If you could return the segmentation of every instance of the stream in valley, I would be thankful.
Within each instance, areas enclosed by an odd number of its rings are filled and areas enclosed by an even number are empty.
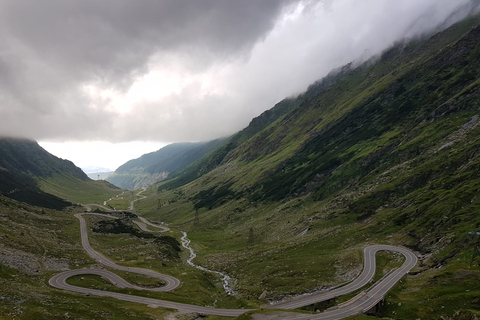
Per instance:
[[[190,265],[203,271],[214,273],[220,275],[222,278],[222,284],[225,291],[228,295],[235,295],[235,293],[232,288],[230,283],[232,279],[228,275],[218,271],[211,270],[201,266],[197,265],[191,261],[197,256],[196,255],[193,249],[189,246],[191,241],[187,238],[187,233],[183,231],[181,231],[183,235],[181,239],[182,246],[187,249],[190,253],[190,257],[187,259],[187,263]]]

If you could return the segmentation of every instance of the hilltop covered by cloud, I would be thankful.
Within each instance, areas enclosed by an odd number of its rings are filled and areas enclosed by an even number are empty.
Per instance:
[[[0,128],[0,135],[19,136],[51,141],[84,140],[100,140],[112,142],[145,141],[199,141],[229,135],[245,127],[251,119],[283,98],[300,92],[333,69],[361,57],[365,59],[382,51],[401,39],[414,37],[452,23],[464,17],[478,6],[478,1],[462,0],[406,0],[398,1],[364,0],[297,1],[293,0],[199,1],[70,0],[24,1],[0,0]]]

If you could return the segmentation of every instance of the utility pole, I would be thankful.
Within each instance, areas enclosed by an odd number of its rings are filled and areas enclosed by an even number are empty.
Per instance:
[[[254,231],[252,226],[249,230],[249,234],[247,242],[247,248],[252,248],[254,245]]]
[[[194,221],[194,225],[197,226],[199,225],[199,218],[198,209],[196,209]]]
[[[470,235],[471,239],[475,241],[474,246],[474,250],[472,256],[471,262],[470,263],[470,267],[471,267],[476,257],[480,256],[480,252],[479,248],[480,244],[480,232],[476,231],[472,231],[468,233]]]

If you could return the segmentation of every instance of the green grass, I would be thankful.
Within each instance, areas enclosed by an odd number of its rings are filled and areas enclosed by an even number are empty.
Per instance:
[[[200,213],[200,226],[194,226],[190,221],[187,226],[180,221],[182,227],[187,229],[193,247],[198,255],[197,262],[215,270],[224,270],[237,279],[237,287],[241,295],[254,300],[266,289],[269,293],[269,299],[280,295],[304,292],[316,287],[333,286],[353,278],[354,273],[348,279],[348,273],[361,267],[363,258],[360,250],[351,250],[358,244],[350,243],[355,234],[343,225],[352,223],[348,216],[340,216],[338,220],[323,219],[317,226],[306,224],[299,227],[299,221],[308,221],[313,208],[303,208],[304,202],[293,201],[284,205],[279,211],[290,219],[278,219],[271,215],[271,210],[278,210],[278,207],[262,206],[242,212],[234,212],[239,203],[231,203],[229,208],[225,207],[210,211]],[[247,244],[250,226],[254,229],[254,246],[250,249]],[[308,227],[311,228],[301,239],[295,236]],[[227,216],[221,217],[215,214],[218,209],[218,213],[232,212]],[[234,224],[229,227],[219,227],[230,222]]]
[[[343,295],[335,299],[338,304],[345,302],[353,298],[358,294],[363,291],[367,290],[376,282],[382,278],[388,273],[393,270],[401,266],[405,260],[403,256],[397,253],[386,251],[381,251],[376,254],[376,271],[372,282],[361,288],[351,293]]]
[[[108,298],[101,299],[55,289],[48,285],[48,280],[59,271],[48,270],[52,260],[67,263],[69,268],[91,267],[93,262],[86,254],[81,246],[78,220],[69,212],[62,212],[34,207],[5,198],[0,196],[0,237],[2,244],[0,251],[3,257],[13,254],[15,259],[8,261],[18,261],[10,265],[0,263],[0,319],[63,319],[67,318],[82,319],[141,319],[164,318],[169,311],[162,308],[151,308],[147,306]],[[33,274],[24,272],[25,265],[30,268]]]
[[[453,317],[454,313],[460,310],[469,310],[478,315],[480,312],[479,307],[480,287],[479,283],[480,275],[480,268],[477,266],[469,267],[469,254],[465,254],[450,262],[441,269],[429,269],[417,275],[408,277],[403,281],[388,294],[386,298],[387,303],[380,313],[380,316],[390,316],[394,315],[399,318],[405,318],[437,319],[443,316]]]
[[[131,201],[136,199],[136,197],[132,197],[132,195],[133,191],[126,191],[116,195],[109,200],[107,201],[107,205],[116,209],[117,210],[129,210],[130,208],[130,203]]]
[[[150,268],[178,277],[183,285],[172,293],[152,293],[141,291],[136,294],[198,304],[231,307],[259,306],[258,296],[265,290],[269,300],[344,283],[355,276],[362,264],[361,249],[370,244],[405,245],[427,256],[415,270],[418,274],[404,277],[387,296],[386,303],[377,315],[353,317],[357,319],[384,317],[407,319],[434,319],[454,317],[457,312],[479,313],[480,269],[469,266],[473,245],[467,234],[480,228],[479,172],[480,168],[480,126],[461,129],[479,110],[478,77],[480,46],[475,32],[459,39],[478,23],[478,19],[462,23],[432,38],[394,47],[375,63],[348,72],[326,88],[314,84],[297,102],[297,108],[234,148],[225,147],[220,155],[212,159],[218,166],[205,165],[202,172],[213,170],[196,180],[172,190],[162,190],[154,185],[143,194],[148,197],[135,203],[135,211],[154,221],[164,221],[177,230],[168,234],[179,237],[178,229],[186,231],[198,256],[195,262],[215,270],[225,271],[236,280],[237,297],[226,297],[216,276],[185,265],[186,252],[180,253],[180,258],[162,255],[163,248],[151,240],[123,234],[90,236],[93,246],[119,264]],[[42,257],[48,247],[48,254],[66,258],[76,267],[93,263],[80,249],[77,222],[68,214],[63,220],[60,213],[52,213],[52,220],[36,217],[42,212],[26,213],[18,207],[13,211],[16,216],[2,227],[2,243]],[[42,182],[43,189],[75,202],[102,201],[120,193],[98,185],[93,188],[65,178]],[[379,257],[377,278],[402,262],[382,253]],[[45,275],[18,277],[20,282],[45,283]],[[43,225],[18,232],[26,214],[34,224]],[[122,273],[130,281],[142,284],[152,284],[151,280]],[[87,285],[102,286],[101,279],[88,278]],[[127,205],[127,199],[117,199],[112,202],[119,207]],[[193,223],[198,208],[199,224]],[[3,284],[13,279],[6,273]],[[8,302],[11,309],[16,311],[14,302]],[[17,297],[13,287],[7,291]],[[31,297],[27,292],[21,292],[22,297]],[[90,224],[98,218],[88,217]],[[65,296],[79,296],[61,292]]]
[[[116,291],[172,301],[202,305],[218,306],[234,308],[255,306],[252,302],[227,296],[222,287],[218,276],[189,266],[185,262],[187,252],[182,252],[182,259],[176,259],[168,258],[162,255],[163,248],[149,239],[141,239],[125,234],[102,235],[91,233],[89,237],[92,247],[105,255],[120,265],[146,268],[177,277],[182,283],[181,287],[171,292],[164,293],[132,290],[128,289],[113,289]],[[131,273],[112,270],[133,284],[150,286],[158,284],[158,280]],[[89,225],[103,217],[87,216]]]
[[[103,204],[103,201],[115,196],[123,191],[103,180],[98,181],[90,180],[81,180],[70,176],[60,175],[56,175],[51,178],[44,179],[39,182],[40,188],[45,192],[53,194],[63,199],[65,199],[73,203],[98,203]]]
[[[71,285],[82,287],[95,289],[109,291],[113,291],[117,289],[117,287],[113,285],[110,281],[108,281],[100,276],[96,275],[90,275],[87,274],[83,275],[79,275],[73,276],[67,279],[66,282]]]

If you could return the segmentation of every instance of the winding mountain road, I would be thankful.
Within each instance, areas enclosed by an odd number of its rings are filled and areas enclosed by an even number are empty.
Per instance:
[[[400,275],[400,278],[415,266],[417,262],[417,257],[408,249],[398,247],[385,245],[375,245],[364,248],[364,265],[362,273],[355,279],[351,282],[344,286],[327,291],[318,292],[307,296],[300,296],[293,298],[288,301],[278,303],[270,305],[268,308],[281,309],[295,309],[307,305],[327,300],[358,290],[370,282],[374,275],[376,270],[375,258],[375,254],[379,251],[383,250],[397,252],[402,254],[405,256],[406,260],[400,268],[396,269],[394,275]],[[392,275],[386,277],[388,278]]]
[[[146,191],[146,188],[144,188],[136,194],[137,198],[137,199],[131,201],[130,204],[129,210],[133,211],[134,209],[134,202],[141,200],[146,198],[146,196],[141,196],[141,197],[140,199],[140,194]]]
[[[359,294],[347,302],[318,314],[304,314],[281,312],[277,312],[270,314],[255,314],[253,319],[287,319],[291,320],[320,319],[334,320],[366,312],[381,300],[388,291],[407,273],[417,264],[417,257],[409,249],[385,245],[375,245],[364,248],[364,267],[362,273],[353,281],[346,285],[339,288],[310,295],[299,296],[290,300],[270,305],[264,308],[285,309],[293,309],[330,299],[359,289],[371,281],[375,273],[375,255],[378,251],[385,250],[401,253],[406,259],[402,266],[392,271],[366,291]],[[81,232],[82,246],[89,255],[98,262],[110,268],[146,275],[164,281],[167,285],[156,288],[145,288],[133,285],[112,272],[104,269],[79,269],[66,271],[53,276],[49,281],[50,285],[59,289],[97,296],[110,297],[122,300],[198,313],[234,317],[252,310],[248,309],[223,309],[186,304],[113,292],[75,286],[65,283],[68,278],[77,275],[93,274],[99,275],[108,280],[118,287],[165,292],[177,288],[180,284],[179,280],[171,276],[162,274],[155,271],[141,268],[120,266],[92,248],[89,243],[86,223],[83,214],[95,214],[87,212],[74,215],[79,219]],[[145,218],[143,223],[137,223],[142,229],[141,224],[149,231],[146,224],[156,227],[166,228],[149,223]],[[112,218],[116,217],[102,214],[96,214]]]
[[[143,222],[135,221],[132,222],[139,226],[141,230],[148,232],[165,232],[170,231],[170,228],[163,226],[154,224],[145,219],[144,217],[138,216],[138,218]],[[156,228],[163,229],[159,231],[155,231],[151,230],[146,226],[149,225]]]
[[[376,267],[375,253],[382,250],[398,252],[405,256],[406,259],[402,266],[389,273],[366,291],[360,293],[350,300],[343,304],[316,315],[294,315],[291,313],[286,313],[276,314],[275,317],[269,317],[268,319],[308,320],[321,319],[329,320],[340,319],[355,315],[364,313],[376,305],[395,284],[417,264],[417,258],[415,254],[409,250],[404,248],[386,245],[375,245],[364,248],[364,267],[362,272],[355,280],[344,286],[329,291],[316,293],[308,296],[302,296],[280,303],[271,305],[267,308],[284,309],[293,309],[319,302],[324,301],[358,290],[371,281],[375,273]],[[259,314],[253,319],[264,319]]]
[[[116,219],[116,217],[109,215],[105,214],[93,213],[82,213],[74,215],[80,220],[80,226],[82,245],[87,254],[102,265],[109,267],[113,269],[125,271],[134,273],[141,274],[162,280],[167,284],[161,287],[155,288],[148,288],[148,290],[155,291],[169,291],[174,289],[180,285],[180,281],[174,277],[163,274],[157,272],[152,270],[134,267],[127,267],[119,265],[109,259],[102,254],[94,250],[89,243],[86,222],[82,215],[85,214],[103,216]],[[146,290],[146,288],[136,287],[141,289]]]

